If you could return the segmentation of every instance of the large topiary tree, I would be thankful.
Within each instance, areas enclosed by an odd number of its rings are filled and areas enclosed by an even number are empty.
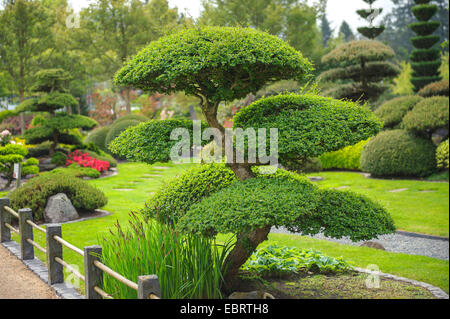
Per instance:
[[[50,155],[54,154],[55,150],[59,143],[70,144],[76,145],[81,144],[80,138],[70,130],[77,129],[91,129],[97,125],[96,121],[85,116],[79,115],[75,115],[62,111],[63,108],[70,109],[78,105],[77,100],[67,92],[66,85],[69,78],[68,73],[61,69],[46,69],[38,72],[35,77],[35,83],[33,90],[37,96],[28,99],[18,106],[18,112],[23,112],[44,113],[37,125],[27,130],[24,135],[27,144],[39,144],[46,141],[52,142],[50,150]]]
[[[382,8],[373,8],[372,5],[377,0],[362,0],[369,5],[369,9],[365,9],[357,10],[357,14],[362,18],[369,22],[369,27],[360,27],[357,29],[359,33],[368,38],[372,40],[379,36],[386,28],[382,25],[377,27],[373,25],[374,19],[378,17],[382,12]]]
[[[220,169],[213,165],[187,173],[178,182],[168,183],[145,208],[149,215],[158,217],[162,221],[174,222],[180,230],[213,236],[219,232],[233,232],[236,236],[236,244],[227,257],[224,268],[226,281],[232,280],[240,268],[262,242],[266,240],[272,226],[284,226],[296,231],[308,234],[326,229],[328,234],[335,237],[350,236],[355,240],[372,238],[377,235],[394,231],[392,220],[382,208],[359,196],[322,192],[305,179],[282,171],[269,175],[261,175],[255,167],[262,163],[239,162],[229,158],[228,168]],[[131,86],[152,92],[167,93],[181,91],[200,98],[202,111],[209,126],[224,133],[225,129],[217,119],[217,111],[221,102],[239,99],[256,92],[269,82],[287,79],[304,79],[312,69],[310,62],[298,52],[277,37],[247,28],[206,27],[187,30],[165,37],[153,42],[125,65],[115,78],[117,84]],[[248,128],[279,128],[279,161],[317,156],[325,152],[332,151],[368,138],[380,130],[381,125],[369,110],[357,104],[317,96],[288,94],[260,100],[238,113],[235,119],[235,127]],[[168,155],[173,144],[170,140],[171,131],[178,127],[192,128],[190,121],[165,120],[143,123],[124,132],[110,144],[110,150],[128,159],[150,163],[171,160]],[[241,152],[222,135],[222,150],[230,146]]]
[[[322,62],[330,67],[319,76],[322,81],[333,82],[333,88],[323,93],[338,99],[346,98],[354,101],[361,100],[361,101],[376,100],[388,87],[385,81],[392,78],[400,73],[399,67],[387,61],[394,57],[395,53],[391,48],[377,41],[367,40],[361,40],[343,44],[323,57]]]
[[[414,0],[416,5],[412,7],[412,12],[418,21],[409,25],[413,32],[415,32],[417,36],[410,39],[412,44],[416,49],[412,51],[410,58],[412,61],[413,74],[411,81],[414,86],[416,92],[432,82],[436,82],[441,80],[439,73],[439,69],[441,65],[440,50],[434,46],[440,41],[440,36],[432,34],[440,27],[441,23],[438,21],[430,21],[431,18],[437,13],[438,9],[437,5],[429,4],[430,0]]]

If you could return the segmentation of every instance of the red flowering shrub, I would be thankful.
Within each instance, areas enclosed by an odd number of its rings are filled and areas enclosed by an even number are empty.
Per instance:
[[[109,162],[105,161],[99,160],[88,155],[90,154],[86,153],[83,153],[78,150],[76,150],[68,155],[68,158],[66,164],[68,166],[75,163],[82,167],[89,167],[95,169],[100,172],[106,171],[108,170],[110,165]]]

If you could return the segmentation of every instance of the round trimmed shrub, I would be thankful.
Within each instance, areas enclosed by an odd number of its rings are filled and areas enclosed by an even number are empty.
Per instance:
[[[438,147],[436,151],[436,153],[437,167],[441,169],[449,169],[449,141],[447,138],[447,140],[441,143]]]
[[[242,181],[236,181],[231,185],[215,193],[190,207],[188,212],[179,222],[178,226],[180,230],[190,233],[195,233],[203,235],[214,235],[218,233],[245,233],[251,230],[271,226],[287,226],[290,230],[302,219],[312,215],[318,203],[319,193],[317,189],[307,178],[297,179],[281,176],[270,178],[262,176]]]
[[[229,185],[236,180],[235,174],[223,164],[213,164],[215,163],[197,166],[187,171],[178,177],[166,182],[163,187],[158,190],[146,204],[142,212],[146,216],[155,218],[161,222],[171,224],[175,222],[187,212],[193,204],[197,203],[203,198]]]
[[[448,127],[449,123],[449,98],[437,96],[435,97],[427,98],[420,102],[409,112],[406,115],[403,119],[401,126],[405,129],[415,131],[415,132],[430,133],[437,129]]]
[[[84,142],[86,144],[92,143],[98,147],[99,148],[105,151],[107,150],[105,142],[106,141],[106,137],[108,134],[110,130],[110,126],[107,126],[96,129],[87,136]]]
[[[399,125],[402,121],[407,112],[413,109],[416,104],[423,100],[420,96],[405,96],[392,99],[381,105],[374,113],[383,123],[384,128],[394,128]]]
[[[56,152],[51,158],[51,164],[55,164],[57,166],[65,166],[67,161],[67,157],[64,153],[60,152]]]
[[[431,83],[421,89],[418,93],[419,95],[423,97],[444,96],[449,96],[449,80],[442,80],[442,81]]]
[[[50,173],[44,173],[30,180],[19,188],[13,191],[10,195],[11,205],[16,210],[26,207],[32,209],[35,220],[40,221],[44,220],[43,214],[49,198],[59,193],[65,193],[71,201],[74,207],[80,211],[93,211],[106,205],[107,199],[103,192],[98,189],[87,182],[67,173],[62,172]]]
[[[136,114],[129,114],[124,116],[123,116],[114,121],[114,124],[124,121],[130,121],[130,120],[142,122],[146,122],[150,120],[150,119],[145,116]]]
[[[309,235],[316,234],[323,231],[327,234],[336,238],[348,236],[354,241],[370,239],[377,235],[395,232],[394,224],[388,213],[381,206],[365,197],[348,192],[321,190],[312,184],[307,178],[282,174],[275,174],[275,176],[263,176],[243,181],[236,181],[230,186],[215,193],[192,206],[187,214],[179,220],[178,229],[188,233],[195,233],[208,236],[217,233],[245,233],[251,230],[270,226],[285,227],[290,231]]]
[[[431,175],[436,169],[436,163],[435,154],[436,148],[431,141],[416,136],[412,133],[404,130],[393,130],[383,132],[372,139],[364,148],[361,159],[361,169],[365,172],[371,173],[374,176],[423,177]]]
[[[234,119],[234,128],[265,128],[268,133],[271,128],[278,128],[278,154],[281,163],[295,159],[310,158],[317,157],[324,153],[338,150],[349,145],[353,145],[378,133],[381,127],[380,123],[369,109],[352,102],[310,95],[285,94],[258,100],[238,113]],[[270,149],[270,145],[266,145],[266,149]]]
[[[110,129],[107,134],[105,140],[105,145],[106,147],[124,131],[131,127],[137,126],[141,123],[140,121],[132,120],[123,120],[125,121],[120,121],[111,125]]]

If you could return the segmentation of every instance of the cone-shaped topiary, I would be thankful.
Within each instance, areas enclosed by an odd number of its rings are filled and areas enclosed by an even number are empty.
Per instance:
[[[438,35],[432,35],[438,29],[441,24],[439,21],[429,21],[438,12],[438,7],[433,4],[429,4],[430,0],[415,0],[416,5],[412,7],[412,12],[418,21],[409,25],[410,29],[418,35],[410,39],[412,44],[416,48],[411,54],[410,58],[412,61],[413,75],[411,79],[411,82],[414,86],[416,92],[420,90],[430,83],[440,81],[439,69],[441,64],[440,51],[433,47],[439,42],[440,38]]]
[[[78,104],[75,98],[67,92],[65,86],[70,77],[64,70],[58,69],[46,69],[38,72],[35,77],[36,82],[32,89],[39,95],[24,101],[18,108],[18,112],[43,112],[48,113],[46,117],[41,117],[36,126],[25,131],[24,136],[27,144],[39,144],[46,141],[51,141],[50,155],[54,154],[55,150],[59,143],[72,144],[76,145],[81,144],[80,138],[76,135],[71,133],[70,130],[75,129],[91,129],[97,125],[96,121],[87,117],[79,115],[72,115],[58,110],[65,108],[70,109]]]
[[[246,160],[242,163],[228,157],[228,172],[209,173],[201,169],[190,172],[178,182],[168,183],[146,209],[147,215],[179,219],[179,229],[202,234],[232,231],[238,239],[226,259],[225,282],[230,284],[243,264],[267,237],[273,225],[281,225],[307,233],[318,231],[325,226],[332,236],[349,235],[356,239],[359,233],[367,238],[394,231],[394,226],[383,209],[367,200],[337,192],[346,200],[334,201],[335,194],[322,193],[304,177],[283,176],[283,171],[264,177],[254,170],[257,164]],[[210,127],[222,133],[220,147],[236,151],[236,147],[226,139],[224,127],[217,120],[217,109],[221,102],[235,100],[256,92],[269,82],[287,79],[304,79],[312,69],[310,62],[294,49],[277,37],[248,28],[207,27],[190,29],[176,33],[153,42],[125,65],[115,78],[116,84],[131,86],[151,92],[169,93],[179,91],[199,97],[203,113]],[[308,95],[282,95],[257,101],[236,115],[235,125],[244,128],[279,128],[279,156],[280,160],[315,155],[356,143],[377,133],[382,126],[369,110],[355,103]],[[170,159],[171,133],[176,128],[186,128],[192,140],[192,122],[171,120],[161,121],[154,120],[123,131],[111,144],[110,149],[128,159],[151,163]],[[392,56],[392,50],[383,46],[383,50],[375,50],[369,62],[383,61],[379,55]],[[228,186],[233,179],[232,172],[236,175],[236,181]],[[354,55],[359,56],[362,50],[355,50]],[[365,57],[372,52],[362,52]],[[339,213],[333,214],[335,208]]]
[[[362,9],[356,11],[359,16],[369,22],[369,27],[361,27],[357,29],[359,33],[368,38],[372,40],[379,36],[380,34],[384,32],[385,28],[383,25],[377,27],[373,25],[374,19],[378,17],[382,12],[383,8],[373,8],[372,5],[376,0],[362,0],[369,4],[369,9]]]
[[[322,58],[323,63],[329,65],[330,69],[324,72],[320,75],[320,79],[324,81],[336,82],[333,88],[323,93],[338,99],[346,98],[355,101],[360,100],[365,101],[370,100],[375,101],[388,88],[387,85],[382,83],[383,80],[392,78],[400,73],[400,69],[395,65],[387,61],[395,55],[394,51],[389,47],[378,41],[366,40],[360,41],[353,41],[340,46]]]

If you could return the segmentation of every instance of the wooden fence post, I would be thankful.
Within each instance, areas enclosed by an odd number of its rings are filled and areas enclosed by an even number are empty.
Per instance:
[[[103,271],[98,268],[93,264],[95,260],[101,261],[102,250],[101,246],[94,246],[84,247],[84,256],[85,278],[85,299],[103,299],[103,297],[95,291],[94,287],[96,286],[101,289],[103,289]]]
[[[34,249],[33,245],[28,242],[27,239],[33,240],[33,227],[26,222],[28,220],[33,221],[32,211],[28,207],[24,209],[18,209],[19,219],[20,240],[21,260],[30,260],[34,259]]]
[[[63,266],[57,262],[56,262],[55,258],[58,257],[63,260],[62,251],[62,245],[53,238],[55,235],[61,237],[62,237],[61,225],[57,224],[48,224],[47,227],[47,232],[46,236],[47,244],[47,258],[48,274],[49,284],[51,285],[64,282],[64,277]]]
[[[8,212],[4,210],[4,206],[9,206],[10,202],[9,198],[1,198],[0,201],[0,243],[12,241],[11,240],[11,236],[10,229],[5,226],[5,222],[11,224],[11,216]]]
[[[150,275],[146,276],[139,276],[138,279],[138,299],[149,299],[150,294],[153,294],[161,298],[161,291],[159,281],[157,276],[155,275]]]

